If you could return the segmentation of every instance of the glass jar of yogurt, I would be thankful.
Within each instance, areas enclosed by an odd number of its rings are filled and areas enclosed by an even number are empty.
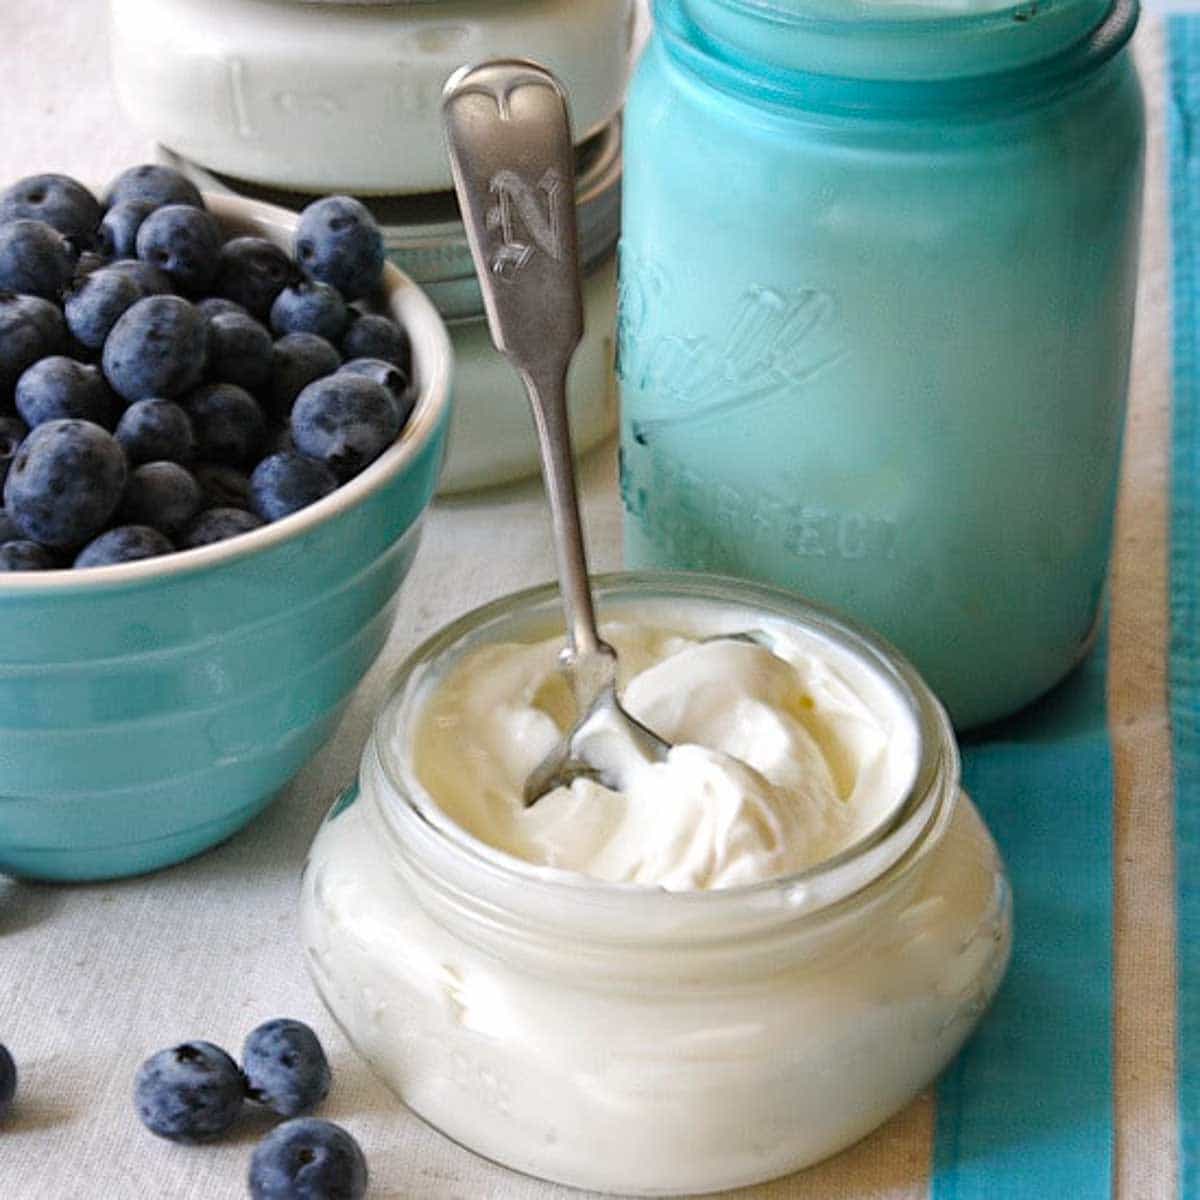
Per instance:
[[[619,341],[626,562],[631,566],[713,570],[771,581],[842,609],[878,629],[910,657],[962,727],[1010,713],[1056,683],[1085,653],[1100,608],[1109,552],[1129,365],[1136,278],[1143,139],[1142,95],[1127,44],[1138,18],[1135,0],[656,0],[656,30],[636,72],[627,104]]]
[[[955,1054],[993,997],[1009,957],[1010,893],[996,850],[976,810],[959,789],[959,761],[948,717],[912,668],[870,635],[779,590],[710,576],[606,576],[596,586],[603,631],[619,648],[624,704],[676,744],[668,760],[622,780],[582,778],[523,809],[519,792],[527,773],[572,718],[569,688],[555,665],[562,635],[555,589],[527,591],[471,613],[424,645],[404,665],[364,755],[358,785],[336,804],[314,843],[304,874],[300,917],[307,962],[319,992],[352,1042],[411,1109],[454,1140],[497,1162],[546,1179],[607,1192],[672,1195],[737,1187],[789,1173],[853,1143],[914,1097]]]

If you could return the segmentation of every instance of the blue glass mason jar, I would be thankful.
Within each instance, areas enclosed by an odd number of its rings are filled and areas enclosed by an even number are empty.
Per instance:
[[[1135,296],[1143,150],[1143,101],[1128,43],[1138,18],[1135,0],[979,0],[951,5],[951,0],[656,0],[656,27],[636,74],[628,104],[619,331],[626,564],[719,572],[780,583],[875,626],[913,660],[962,728],[1007,715],[1051,687],[1087,652],[1104,595],[1125,410]]]

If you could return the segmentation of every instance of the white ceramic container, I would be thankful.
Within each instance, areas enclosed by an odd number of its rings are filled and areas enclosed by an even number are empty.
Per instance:
[[[128,116],[154,139],[190,159],[245,180],[318,192],[423,193],[452,187],[441,135],[440,98],[444,82],[458,66],[487,58],[516,56],[536,59],[557,73],[569,90],[576,138],[581,142],[608,124],[621,108],[633,28],[632,0],[439,0],[422,3],[297,3],[292,0],[110,0],[111,57],[117,93]]]

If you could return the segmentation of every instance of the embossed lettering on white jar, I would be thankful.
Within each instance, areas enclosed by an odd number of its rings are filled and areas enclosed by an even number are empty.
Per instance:
[[[532,57],[552,68],[569,87],[576,137],[581,142],[608,124],[622,106],[632,31],[631,0],[443,0],[414,4],[302,4],[265,0],[109,0],[111,54],[118,97],[127,115],[151,137],[181,155],[242,180],[304,190],[388,194],[434,192],[452,187],[440,126],[440,94],[445,81],[460,65],[496,57]]]

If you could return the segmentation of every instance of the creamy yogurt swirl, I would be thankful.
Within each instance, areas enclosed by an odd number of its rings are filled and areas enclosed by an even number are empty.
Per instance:
[[[606,727],[588,729],[588,759],[604,762],[606,783],[583,777],[548,794],[527,810],[521,801],[525,779],[575,721],[574,701],[559,662],[562,639],[478,646],[457,663],[432,694],[422,711],[411,747],[417,776],[447,817],[485,844],[531,864],[575,872],[614,883],[650,885],[672,890],[716,889],[753,883],[815,866],[853,845],[902,801],[913,778],[918,751],[915,721],[895,693],[836,648],[781,627],[763,630],[752,643],[692,623],[685,629],[638,621],[609,621],[601,633],[619,652],[621,697],[627,710],[674,745],[665,763],[648,763]]]

